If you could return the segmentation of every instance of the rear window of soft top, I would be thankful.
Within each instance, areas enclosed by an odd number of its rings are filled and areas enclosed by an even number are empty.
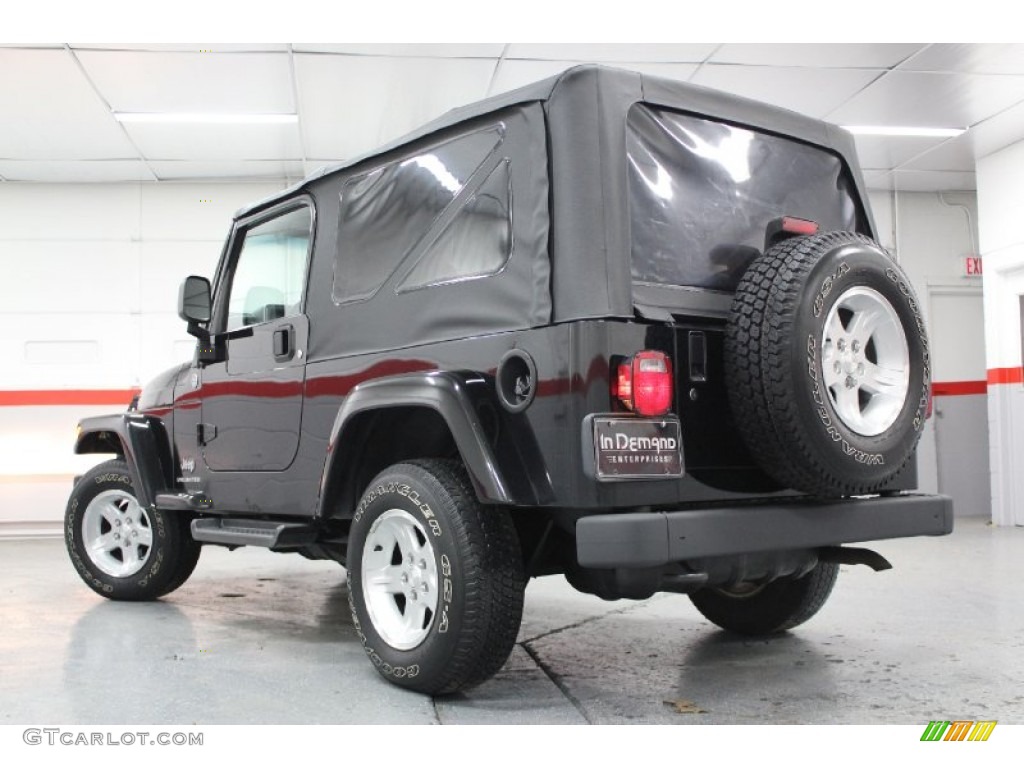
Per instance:
[[[782,215],[814,220],[822,230],[864,231],[863,218],[853,182],[841,159],[827,150],[792,139],[687,114],[638,104],[631,109],[627,124],[627,153],[632,241],[632,276],[638,282],[733,291],[747,266],[763,249],[767,224]]]

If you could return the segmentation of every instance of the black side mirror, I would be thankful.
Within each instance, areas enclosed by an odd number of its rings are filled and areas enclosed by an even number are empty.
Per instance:
[[[198,276],[189,276],[183,282],[179,290],[178,307],[179,317],[187,322],[187,332],[198,340],[197,359],[200,365],[217,361],[217,346],[212,344],[209,331],[200,324],[208,323],[211,318],[211,284],[206,278]]]
[[[211,288],[210,283],[206,278],[192,275],[186,278],[180,286],[178,301],[178,313],[180,318],[186,321],[190,325],[209,322],[211,315]]]

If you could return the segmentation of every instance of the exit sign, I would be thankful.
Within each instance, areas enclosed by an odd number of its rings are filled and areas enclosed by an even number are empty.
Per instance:
[[[982,256],[965,256],[963,259],[963,272],[964,276],[972,277],[977,276],[982,276],[983,272]]]

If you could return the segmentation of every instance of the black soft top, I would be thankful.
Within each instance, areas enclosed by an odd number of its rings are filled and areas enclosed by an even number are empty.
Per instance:
[[[784,109],[707,88],[634,72],[594,65],[580,65],[548,79],[450,111],[417,130],[371,152],[319,170],[294,186],[237,212],[238,219],[290,197],[322,179],[376,159],[413,142],[470,120],[516,106],[541,103],[547,121],[551,199],[553,320],[560,321],[590,317],[632,317],[636,308],[630,274],[630,238],[625,154],[627,114],[634,104],[642,103],[705,116],[814,144],[840,156],[847,165],[862,203],[868,226],[875,231],[851,134],[837,126]]]

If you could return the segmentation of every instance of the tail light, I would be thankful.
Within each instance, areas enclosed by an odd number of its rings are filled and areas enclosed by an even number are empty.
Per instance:
[[[781,228],[784,232],[797,235],[812,235],[818,232],[819,226],[817,222],[793,217],[786,216],[781,218]]]
[[[766,226],[765,243],[765,250],[790,237],[805,235],[815,235],[819,230],[819,225],[815,221],[789,216],[784,216],[773,220]]]
[[[671,408],[673,397],[673,378],[670,360],[663,352],[644,350],[636,354],[619,364],[617,373],[612,382],[612,394],[628,409],[642,416],[657,416],[665,414]]]

